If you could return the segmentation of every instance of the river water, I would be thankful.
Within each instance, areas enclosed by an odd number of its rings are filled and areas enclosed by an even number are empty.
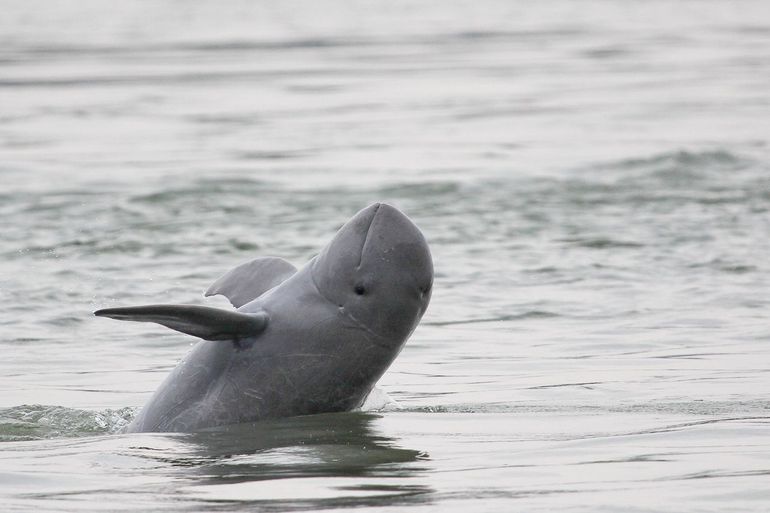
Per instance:
[[[380,509],[391,511],[768,511],[770,499],[770,7],[766,1],[347,2],[1,1],[0,29],[0,499],[4,511],[266,511]],[[195,303],[226,307],[225,300],[200,295],[223,271],[259,255],[280,255],[300,266],[315,254],[353,213],[375,201],[388,201],[413,218],[429,240],[437,270],[432,303],[421,325],[379,385],[399,406],[380,401],[367,411],[286,419],[198,434],[118,434],[193,342],[190,338],[151,324],[125,324],[91,316],[95,308],[152,303]]]

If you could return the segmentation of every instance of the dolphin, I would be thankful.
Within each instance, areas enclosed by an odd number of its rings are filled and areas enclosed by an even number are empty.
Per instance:
[[[433,264],[426,240],[417,227],[398,209],[380,202],[361,210],[339,230],[328,245],[299,270],[281,258],[263,257],[241,265],[221,276],[204,295],[225,295],[236,310],[194,305],[155,305],[101,309],[95,315],[121,320],[154,322],[201,339],[177,365],[126,429],[127,432],[188,432],[264,419],[353,410],[360,406],[403,347],[426,311],[432,292]]]

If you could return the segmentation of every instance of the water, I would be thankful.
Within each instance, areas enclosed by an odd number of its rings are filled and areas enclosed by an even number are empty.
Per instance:
[[[770,8],[765,1],[553,2],[264,2],[0,2],[0,422],[0,494],[5,511],[170,511],[387,509],[391,511],[767,511],[770,468],[770,258]],[[191,339],[153,325],[120,324],[91,316],[98,307],[179,301],[225,307],[225,300],[200,295],[222,272],[257,255],[279,255],[301,265],[357,210],[380,199],[400,207],[420,226],[431,244],[437,270],[432,303],[420,327],[379,385],[401,408],[288,419],[200,434],[117,434],[191,344]]]

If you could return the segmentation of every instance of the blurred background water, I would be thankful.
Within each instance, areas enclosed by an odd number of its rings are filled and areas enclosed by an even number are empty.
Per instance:
[[[379,509],[413,511],[768,511],[770,491],[770,308],[770,5],[763,0],[474,2],[24,1],[0,1],[0,480],[4,511],[174,511]],[[121,325],[91,316],[100,307],[169,302],[227,305],[223,298],[203,299],[201,292],[224,271],[258,255],[281,255],[299,266],[319,250],[350,215],[378,199],[400,207],[422,228],[434,253],[436,277],[432,304],[415,334],[380,384],[402,409],[285,419],[200,435],[116,434],[188,349],[192,339],[152,325]]]

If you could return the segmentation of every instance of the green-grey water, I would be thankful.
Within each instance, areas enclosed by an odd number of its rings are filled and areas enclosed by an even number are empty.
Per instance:
[[[0,2],[0,496],[4,511],[265,511],[378,509],[392,511],[766,511],[770,505],[770,322],[770,8],[764,1],[538,2],[168,2]],[[389,201],[414,219],[431,246],[437,271],[432,302],[422,323],[379,385],[398,405],[381,400],[364,411],[284,419],[196,434],[119,434],[193,340],[155,325],[121,324],[91,316],[96,308],[151,303],[193,303],[227,307],[224,298],[202,298],[202,291],[227,269],[259,255],[279,255],[300,266],[317,252],[352,214],[373,201]]]

